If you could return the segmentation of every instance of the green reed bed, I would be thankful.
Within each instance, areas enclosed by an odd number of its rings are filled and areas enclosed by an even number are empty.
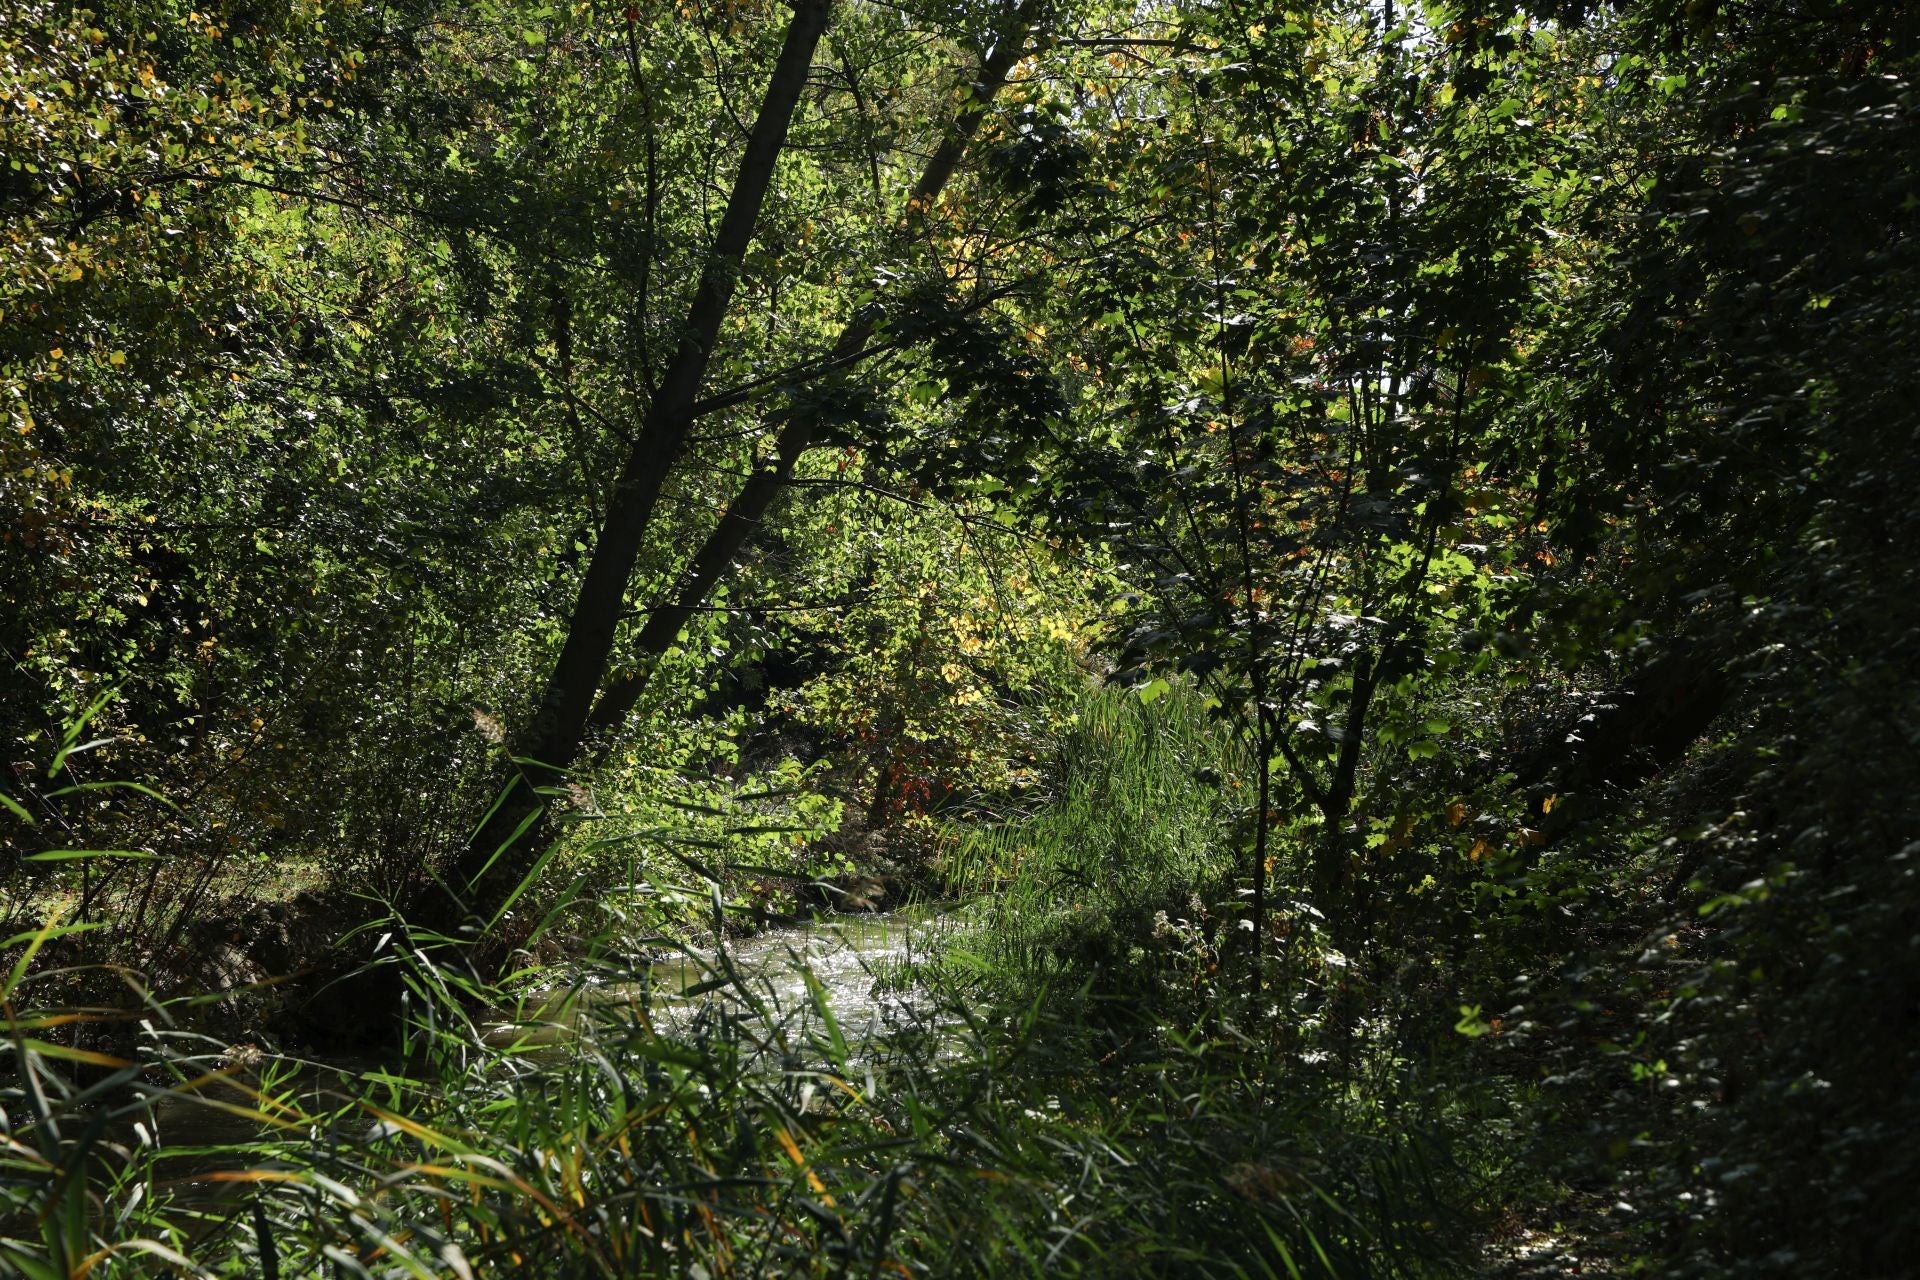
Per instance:
[[[30,971],[8,985],[10,1076],[0,1103],[6,1146],[0,1265],[28,1277],[199,1275],[290,1277],[379,1276],[1385,1275],[1430,1272],[1446,1257],[1441,1237],[1380,1203],[1381,1187],[1405,1175],[1414,1149],[1387,1137],[1335,1133],[1238,1037],[1143,1036],[1126,1043],[1050,1017],[1045,1001],[978,1011],[948,992],[906,1009],[880,1039],[850,1044],[820,992],[802,1008],[775,1007],[756,978],[715,960],[701,1011],[669,1028],[646,999],[589,999],[594,989],[645,987],[648,967],[606,950],[579,974],[570,1001],[549,990],[523,1002],[525,1038],[503,1037],[473,1016],[452,954],[400,947],[416,1015],[406,1057],[383,1068],[331,1080],[166,1031],[161,1009],[124,1063],[37,1037],[64,1015],[32,1011]],[[168,1124],[193,1105],[221,1109],[239,1134],[185,1148],[167,1146]]]
[[[870,976],[895,994],[875,1028],[843,1025],[823,981],[774,983],[724,948],[698,953],[615,916],[575,961],[481,983],[458,945],[396,929],[380,956],[407,989],[405,1042],[385,1062],[323,1068],[182,1032],[159,1003],[128,1014],[38,1007],[61,977],[39,961],[57,926],[12,943],[18,959],[0,992],[0,1269],[38,1280],[159,1276],[350,1277],[1220,1276],[1420,1276],[1458,1273],[1472,1226],[1447,1148],[1380,1098],[1277,1036],[1276,1011],[1251,1009],[1218,971],[1232,907],[1235,756],[1197,700],[1180,692],[1149,705],[1122,693],[1092,698],[1062,743],[1045,804],[951,840],[945,872],[975,900],[941,922],[933,955],[889,953]],[[92,1017],[123,1019],[116,1052],[74,1047]]]
[[[1156,937],[1163,941],[1180,920],[1198,931],[1212,912],[1195,894],[1221,898],[1234,864],[1232,834],[1241,800],[1235,774],[1240,751],[1197,694],[1180,686],[1149,703],[1122,689],[1090,696],[1059,741],[1045,804],[1003,823],[961,828],[951,833],[942,869],[963,898],[970,900],[976,929],[951,958],[1027,982],[1073,972],[1089,960],[1113,966]],[[1212,921],[1207,941],[1216,942],[1219,922]]]

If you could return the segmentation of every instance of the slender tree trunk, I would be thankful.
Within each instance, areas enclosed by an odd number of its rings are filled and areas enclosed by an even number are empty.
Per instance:
[[[502,799],[482,823],[459,860],[450,889],[489,919],[532,871],[539,852],[548,792],[576,760],[589,732],[620,724],[642,692],[655,662],[724,575],[815,437],[819,424],[812,415],[797,416],[782,432],[766,465],[757,468],[689,567],[673,603],[653,613],[635,641],[635,668],[611,683],[595,705],[611,661],[614,638],[625,607],[625,593],[662,487],[699,412],[700,383],[814,50],[826,26],[832,0],[800,0],[686,324],[686,334],[669,365],[619,480],[537,715],[513,746],[515,764]],[[1007,35],[990,51],[960,113],[930,160],[907,204],[906,225],[913,226],[943,190],[1007,76],[1025,53],[1035,0],[1019,7]],[[865,349],[876,328],[876,316],[867,312],[849,322],[834,347],[832,359],[852,361]]]
[[[453,892],[490,919],[530,871],[537,856],[545,790],[558,783],[581,750],[591,705],[607,669],[629,582],[665,480],[685,447],[698,394],[818,43],[827,26],[832,0],[796,0],[783,44],[750,135],[729,200],[686,317],[682,338],[665,370],[618,479],[567,624],[566,637],[533,720],[512,744],[515,766],[503,798],[480,825],[454,870]]]
[[[680,631],[715,589],[790,478],[799,460],[816,438],[820,424],[816,411],[795,414],[777,437],[772,455],[757,466],[701,549],[692,558],[672,603],[656,608],[631,647],[627,670],[609,684],[591,714],[589,728],[595,732],[619,727],[644,691],[659,657],[674,644]],[[953,121],[908,198],[906,218],[909,227],[933,205],[954,172],[1012,68],[1026,55],[1033,4],[1022,4],[1006,34],[984,60],[961,114]],[[852,363],[876,334],[877,316],[866,310],[846,323],[827,359],[829,366]]]
[[[1273,739],[1270,716],[1256,694],[1256,748],[1259,753],[1257,799],[1258,809],[1253,854],[1253,877],[1251,911],[1253,930],[1249,984],[1250,994],[1257,1001],[1263,988],[1267,898],[1267,866],[1271,827],[1271,796]]]
[[[768,508],[789,479],[800,456],[811,443],[813,422],[806,414],[794,419],[776,441],[774,455],[757,466],[710,536],[690,562],[674,602],[654,609],[630,648],[629,669],[609,682],[589,718],[589,731],[596,732],[620,726],[647,685],[656,659],[675,643],[680,632],[734,562],[751,533],[760,526]]]

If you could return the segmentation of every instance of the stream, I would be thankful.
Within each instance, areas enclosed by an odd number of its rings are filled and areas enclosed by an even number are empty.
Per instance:
[[[911,908],[889,913],[841,916],[781,927],[727,942],[723,952],[697,949],[639,963],[613,975],[593,969],[546,1001],[531,1000],[518,1016],[481,1023],[488,1045],[527,1054],[535,1063],[565,1062],[572,1044],[599,1026],[646,1023],[669,1037],[690,1030],[701,1018],[738,1017],[757,1033],[784,1031],[790,1044],[827,1031],[818,1007],[826,1005],[851,1060],[890,1030],[924,1024],[932,1011],[910,980],[912,965],[925,959],[955,918],[939,911]],[[244,1112],[257,1104],[249,1079],[262,1063],[251,1063],[234,1079],[215,1082],[195,1093],[161,1095],[140,1125],[143,1141],[157,1141],[179,1155],[172,1162],[175,1190],[219,1194],[203,1175],[232,1161],[219,1147],[265,1137],[266,1127]],[[388,1071],[404,1076],[405,1067],[389,1059],[332,1059],[299,1063],[293,1079],[295,1095],[321,1114],[345,1100],[360,1080]],[[289,1082],[283,1074],[278,1092],[287,1093]]]
[[[727,957],[735,972],[769,1008],[790,1016],[815,1010],[814,990],[832,1014],[850,1045],[873,1041],[890,1026],[922,1014],[921,990],[910,981],[913,965],[926,959],[949,918],[931,911],[907,909],[891,913],[841,916],[775,929],[727,945]],[[721,975],[719,956],[709,952],[659,961],[650,966],[650,984],[656,1024],[677,1028],[717,1000],[739,1000],[735,984],[702,991]]]

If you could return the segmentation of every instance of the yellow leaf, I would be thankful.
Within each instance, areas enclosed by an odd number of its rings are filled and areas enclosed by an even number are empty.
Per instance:
[[[801,1151],[785,1126],[776,1129],[776,1136],[794,1165],[804,1172],[810,1187],[828,1207],[833,1207],[835,1202],[832,1197],[826,1194],[824,1185],[815,1173],[808,1167]]]
[[[250,1170],[219,1170],[203,1175],[207,1181],[230,1183],[298,1183],[302,1181],[299,1175],[289,1171],[258,1169]]]

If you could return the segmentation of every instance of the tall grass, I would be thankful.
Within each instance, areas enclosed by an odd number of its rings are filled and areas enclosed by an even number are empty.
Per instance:
[[[24,1004],[32,983],[8,988],[9,1079],[0,1098],[7,1167],[0,1217],[0,1267],[31,1277],[192,1275],[629,1277],[1159,1275],[1244,1277],[1417,1274],[1445,1260],[1433,1232],[1379,1211],[1382,1181],[1408,1177],[1407,1148],[1342,1133],[1283,1097],[1245,1042],[1162,1037],[1102,1063],[1037,1006],[981,1010],[933,992],[876,1041],[850,1042],[817,984],[801,1005],[780,1007],[767,986],[720,955],[706,959],[705,1004],[692,1019],[662,1020],[646,995],[651,969],[632,948],[605,951],[558,989],[489,994],[507,1024],[473,1015],[455,955],[405,941],[393,951],[416,1014],[406,1054],[352,1078],[329,1078],[235,1055],[150,1018],[123,1063],[32,1037],[58,1017]],[[219,1108],[238,1131],[186,1148],[167,1142],[183,1108]]]
[[[922,987],[868,1032],[841,1018],[823,981],[774,983],[721,946],[709,954],[645,932],[645,892],[704,895],[719,925],[718,883],[603,894],[604,924],[571,961],[481,981],[460,944],[393,925],[376,961],[407,991],[405,1043],[381,1063],[326,1067],[217,1043],[175,1025],[173,1007],[142,996],[130,1012],[53,1008],[39,993],[75,989],[42,958],[63,933],[57,922],[6,943],[13,960],[0,989],[0,1271],[42,1280],[180,1275],[264,1277],[554,1277],[1210,1276],[1265,1279],[1453,1274],[1462,1239],[1444,1153],[1410,1127],[1292,1070],[1236,1004],[1174,1015],[1142,985],[1130,1019],[1100,1016],[1049,995],[1099,972],[1174,973],[1213,944],[1166,921],[1166,903],[1231,887],[1232,756],[1196,699],[1178,693],[1150,706],[1118,693],[1092,699],[1061,743],[1049,802],[1021,819],[954,838],[948,873],[981,897],[973,925],[946,963],[895,965],[873,981]],[[114,1050],[75,1047],[89,1019],[120,1019]],[[1193,1002],[1223,1001],[1194,974]],[[1143,936],[1163,945],[1136,956],[1126,949]]]
[[[1012,975],[1022,983],[1062,974],[1081,961],[1137,944],[1152,931],[1158,911],[1191,918],[1194,893],[1218,894],[1235,867],[1231,837],[1235,810],[1235,746],[1196,693],[1178,685],[1150,704],[1124,690],[1107,690],[1089,697],[1059,741],[1047,802],[1025,817],[991,826],[964,828],[951,834],[943,868],[951,883],[976,905],[977,932],[955,960],[979,960],[983,971]]]

